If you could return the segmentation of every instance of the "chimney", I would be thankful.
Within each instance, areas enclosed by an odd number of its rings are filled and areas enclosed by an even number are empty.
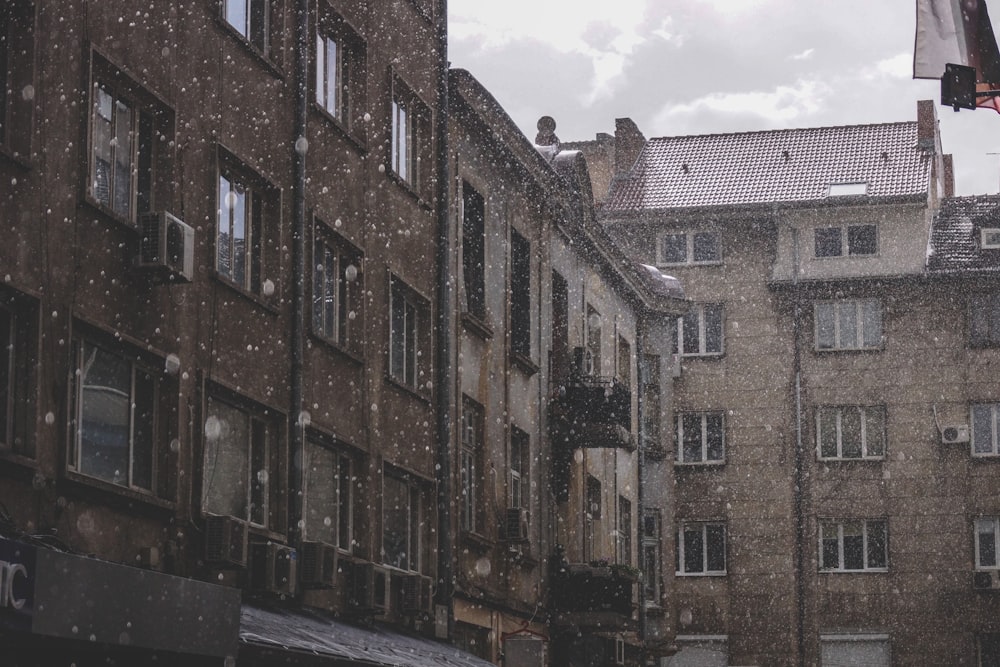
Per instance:
[[[943,162],[943,172],[942,176],[944,193],[944,197],[954,197],[954,175],[953,154],[945,154],[942,156]]]
[[[647,140],[632,119],[628,118],[616,118],[615,145],[615,172],[616,176],[624,174],[631,170]]]
[[[932,100],[920,100],[917,104],[917,118],[918,148],[926,152],[934,154],[939,143],[937,139],[937,120],[935,104]]]

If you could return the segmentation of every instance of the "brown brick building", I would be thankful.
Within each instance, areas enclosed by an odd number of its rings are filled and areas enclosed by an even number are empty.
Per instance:
[[[998,269],[996,197],[952,198],[950,156],[942,154],[932,102],[920,102],[916,122],[650,139],[635,146],[636,126],[626,119],[617,123],[623,139],[617,150],[606,138],[571,145],[610,165],[611,183],[600,218],[632,257],[680,278],[694,306],[679,323],[674,409],[676,622],[680,651],[667,665],[997,664],[996,543],[1000,490],[995,481],[998,390],[994,336]]]

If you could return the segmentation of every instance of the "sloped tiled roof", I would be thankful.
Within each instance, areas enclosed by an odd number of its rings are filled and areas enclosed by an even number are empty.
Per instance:
[[[927,263],[927,267],[930,272],[979,271],[1000,271],[1000,250],[980,250],[979,231],[982,227],[1000,227],[1000,195],[982,195],[978,196],[956,197],[944,199],[935,217],[932,228]]]
[[[647,142],[630,174],[614,182],[604,206],[606,212],[652,210],[670,208],[816,200],[826,198],[831,183],[866,183],[868,197],[916,195],[928,192],[931,159],[918,146],[916,121],[895,123],[656,138]]]

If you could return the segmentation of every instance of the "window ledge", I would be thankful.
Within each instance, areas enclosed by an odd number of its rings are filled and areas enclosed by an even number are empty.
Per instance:
[[[9,145],[0,143],[0,156],[10,163],[26,172],[30,171],[34,169],[34,163],[30,158],[12,150]]]
[[[391,375],[386,375],[385,378],[386,383],[404,393],[428,405],[431,403],[431,398],[428,392],[417,389],[417,388],[408,386]]]
[[[844,457],[817,457],[818,462],[826,464],[854,464],[877,465],[883,464],[886,460],[884,456],[879,457],[856,458]]]
[[[105,499],[114,499],[108,504],[115,505],[121,505],[128,509],[145,508],[154,512],[173,512],[176,504],[163,498],[101,480],[67,469],[64,473],[64,481],[84,494],[89,493],[101,495]]]
[[[210,273],[213,280],[240,296],[247,301],[261,307],[271,314],[276,316],[280,315],[280,310],[274,305],[260,296],[244,289],[226,278],[217,271],[213,269]]]
[[[14,452],[11,448],[4,445],[0,447],[0,465],[8,466],[14,476],[22,476],[25,481],[30,481],[38,471],[38,463],[35,459],[20,453]]]
[[[889,574],[889,568],[878,568],[876,569],[850,570],[825,570],[823,569],[819,570],[819,574],[828,575],[868,575]]]
[[[517,367],[529,376],[532,376],[539,372],[540,368],[530,357],[519,352],[513,351],[511,353],[511,359]]]
[[[397,174],[390,164],[385,163],[385,173],[388,178],[395,183],[422,208],[428,211],[432,210],[432,205],[423,198],[418,191],[417,187],[410,182],[404,179]]]
[[[139,234],[138,224],[134,222],[116,212],[112,209],[98,202],[88,192],[83,196],[82,203],[87,207],[98,213],[101,217],[122,228],[131,231],[135,236]],[[138,256],[138,249],[134,252]]]
[[[717,353],[689,353],[681,354],[681,360],[705,360],[707,361],[720,360],[726,357],[725,352],[721,352]]]
[[[725,460],[720,461],[694,462],[674,462],[674,471],[687,470],[716,470],[724,468],[726,464]]]
[[[690,267],[703,267],[724,266],[724,260],[718,260],[716,261],[687,262],[667,263],[657,263],[656,266],[659,270],[661,268],[672,269]]]
[[[343,138],[362,156],[366,155],[368,151],[367,143],[358,133],[352,132],[348,126],[313,99],[311,106],[317,115],[318,115],[324,120],[326,125],[332,127],[335,133]]]
[[[467,311],[461,312],[461,321],[465,329],[485,340],[491,340],[494,334],[493,330],[485,320]]]
[[[310,339],[325,349],[329,349],[338,355],[353,363],[360,365],[364,365],[364,354],[352,350],[348,347],[319,335],[314,330],[310,330]]]
[[[221,16],[216,13],[215,21],[218,26],[256,59],[277,79],[284,80],[285,76],[281,67],[258,49],[244,36],[240,33]]]
[[[840,354],[870,354],[879,353],[884,351],[884,344],[876,347],[852,348],[814,348],[814,353],[821,355],[842,353]]]
[[[705,573],[695,572],[691,573],[685,572],[675,572],[675,576],[679,578],[713,578],[711,577],[719,578],[727,576],[727,572],[709,572]]]
[[[462,530],[460,533],[460,540],[462,544],[478,552],[483,553],[489,550],[494,546],[494,542],[487,537],[478,533]]]

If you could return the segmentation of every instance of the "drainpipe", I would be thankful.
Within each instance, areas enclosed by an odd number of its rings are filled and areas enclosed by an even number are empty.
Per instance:
[[[296,6],[295,82],[295,142],[293,152],[293,175],[292,298],[290,395],[291,399],[289,469],[289,541],[300,547],[302,532],[300,524],[303,516],[303,478],[304,432],[305,424],[302,416],[303,396],[303,354],[305,285],[305,189],[306,181],[308,73],[308,0],[298,0]]]
[[[435,27],[439,57],[438,70],[436,127],[437,143],[435,160],[437,228],[436,261],[437,266],[436,371],[436,419],[438,450],[437,457],[440,472],[438,476],[438,576],[436,596],[436,609],[446,608],[447,616],[446,640],[453,635],[454,626],[452,557],[453,553],[451,526],[452,515],[451,454],[452,368],[451,339],[452,278],[450,263],[450,215],[448,147],[449,69],[447,46],[447,0],[439,0],[435,20]]]
[[[793,365],[795,388],[795,424],[796,440],[794,462],[794,508],[796,525],[795,532],[796,536],[795,557],[797,616],[797,648],[800,664],[804,664],[805,644],[805,587],[804,554],[806,531],[804,501],[804,460],[802,424],[801,385],[801,307],[795,288],[798,284],[799,264],[799,238],[798,229],[792,228],[793,256],[793,272],[792,277],[794,306],[793,315]]]
[[[645,427],[644,412],[651,407],[645,405],[643,388],[647,383],[650,370],[645,363],[645,338],[646,332],[642,330],[642,335],[636,335],[637,379],[636,383],[638,432],[639,437],[637,467],[637,529],[635,544],[639,568],[642,573],[637,586],[638,590],[639,639],[643,654],[648,648],[647,643],[648,639],[647,618],[645,603],[645,587],[643,562],[644,554],[644,506],[645,468]],[[644,328],[649,328],[647,313],[645,318],[648,322]]]

